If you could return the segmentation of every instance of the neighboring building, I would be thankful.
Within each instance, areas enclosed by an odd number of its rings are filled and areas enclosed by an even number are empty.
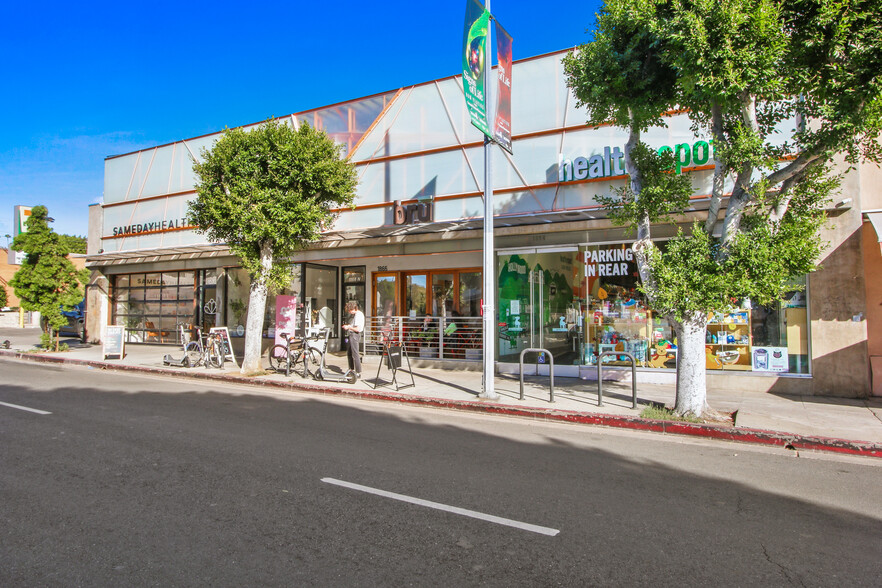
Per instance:
[[[483,136],[470,125],[458,75],[289,116],[292,126],[307,121],[345,145],[360,178],[356,210],[341,210],[338,221],[319,244],[291,258],[296,277],[289,290],[269,299],[264,328],[266,346],[277,336],[283,309],[298,301],[298,325],[308,326],[321,315],[339,343],[342,308],[347,300],[358,300],[369,320],[369,345],[384,333],[404,342],[413,358],[438,361],[453,368],[475,367],[481,356]],[[557,375],[590,376],[599,351],[628,350],[639,359],[642,380],[672,380],[676,356],[671,327],[644,306],[636,290],[637,276],[626,231],[608,221],[594,198],[625,182],[622,153],[627,134],[613,126],[586,127],[586,114],[566,87],[560,52],[514,63],[512,110],[514,156],[494,148],[493,158],[498,326],[498,370],[517,370],[519,354],[525,347],[544,347],[553,352]],[[105,324],[127,325],[130,342],[175,343],[178,325],[227,326],[235,340],[243,334],[249,279],[225,245],[209,243],[184,223],[188,201],[195,197],[191,159],[218,139],[218,133],[106,159],[104,204],[91,206],[88,266],[94,271],[88,299],[88,333],[97,334]],[[868,339],[868,321],[882,321],[881,286],[864,282],[882,267],[877,237],[863,225],[862,210],[882,210],[879,169],[865,165],[850,173],[824,238],[831,243],[820,270],[808,276],[808,287],[777,306],[762,308],[745,301],[733,312],[716,318],[709,328],[707,348],[710,386],[781,392],[861,397],[871,390],[870,362],[882,357],[882,335]],[[681,172],[690,174],[697,193],[690,210],[706,209],[712,173],[707,139],[693,136],[686,115],[670,114],[668,128],[652,130],[643,137],[651,146],[689,152],[690,162]],[[673,234],[656,227],[659,239]]]
[[[14,290],[8,283],[21,266],[17,264],[11,264],[7,262],[8,256],[8,250],[4,248],[0,248],[0,286],[6,289],[7,297],[7,306],[14,308],[20,306],[20,299],[15,295]],[[80,270],[84,268],[86,264],[86,256],[81,254],[70,254],[69,258],[76,268]]]
[[[6,263],[9,257],[7,248],[0,248],[0,287],[4,288],[7,294],[7,308],[19,308],[20,300],[15,294],[14,289],[8,284],[21,265]],[[0,315],[0,326],[4,327],[31,326],[40,326],[40,312],[6,313]],[[78,254],[70,254],[69,258],[78,270],[84,269],[86,262],[86,255]]]
[[[5,289],[7,296],[7,306],[12,307],[18,306],[19,300],[15,297],[13,289],[9,286],[9,282],[13,277],[19,266],[8,263],[9,251],[5,247],[0,250],[0,286]]]

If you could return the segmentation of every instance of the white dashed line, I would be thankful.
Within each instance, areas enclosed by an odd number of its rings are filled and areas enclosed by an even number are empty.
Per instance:
[[[2,402],[0,402],[0,405],[6,406],[12,408],[31,412],[43,415],[48,415],[53,413],[44,411],[23,406]]]
[[[556,529],[540,526],[504,518],[478,512],[390,492],[361,485],[330,478],[322,478],[322,482],[336,485],[388,498],[469,517],[545,535],[556,536],[560,531]]]

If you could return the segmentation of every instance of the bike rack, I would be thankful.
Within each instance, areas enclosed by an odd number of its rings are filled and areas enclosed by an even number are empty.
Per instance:
[[[520,400],[524,400],[524,378],[523,373],[524,359],[524,355],[529,352],[545,353],[549,359],[550,389],[550,402],[554,403],[554,363],[553,356],[547,349],[539,348],[525,348],[520,354],[519,364],[520,378]]]
[[[598,407],[603,406],[602,387],[602,359],[606,356],[625,356],[630,360],[632,372],[632,385],[633,397],[632,408],[637,409],[637,393],[636,362],[635,358],[631,353],[620,351],[607,351],[600,353],[597,359],[598,378]]]

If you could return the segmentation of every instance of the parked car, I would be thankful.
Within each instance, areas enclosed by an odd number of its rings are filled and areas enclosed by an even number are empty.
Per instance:
[[[63,326],[59,329],[59,333],[63,335],[72,335],[82,339],[85,334],[85,299],[69,311],[62,309],[62,313],[68,320],[68,324]]]

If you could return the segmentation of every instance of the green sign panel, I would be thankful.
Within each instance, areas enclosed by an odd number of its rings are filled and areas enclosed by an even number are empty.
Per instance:
[[[487,136],[492,138],[492,133],[489,126],[487,118],[486,95],[484,83],[484,74],[485,68],[488,64],[487,46],[487,37],[490,14],[483,6],[474,0],[467,0],[464,28],[464,49],[462,58],[463,72],[463,88],[467,107],[472,124],[480,130]]]

